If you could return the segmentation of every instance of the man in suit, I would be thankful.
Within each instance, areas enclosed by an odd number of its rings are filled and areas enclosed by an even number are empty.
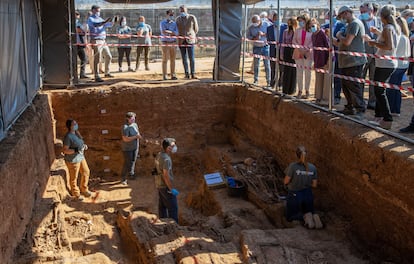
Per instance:
[[[197,19],[194,15],[188,14],[187,8],[183,5],[179,7],[180,15],[176,18],[176,22],[178,29],[179,36],[178,41],[179,46],[183,63],[185,74],[185,78],[189,79],[191,74],[191,79],[196,79],[195,72],[194,47],[197,41],[196,35],[199,29]],[[187,53],[189,58],[190,64],[190,71],[189,73],[187,58]]]

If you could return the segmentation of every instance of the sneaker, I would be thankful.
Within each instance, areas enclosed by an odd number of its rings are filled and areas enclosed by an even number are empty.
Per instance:
[[[121,182],[123,185],[127,185],[127,180],[125,180]]]
[[[80,77],[80,79],[89,79],[89,77],[84,74],[81,74]]]
[[[355,111],[353,109],[345,108],[342,110],[337,112],[344,114],[345,115],[354,115],[355,113]]]
[[[163,80],[167,80],[167,77],[165,76],[163,76]]]
[[[128,72],[134,72],[134,70],[130,67],[128,67]]]
[[[192,74],[191,77],[193,79],[198,79],[196,75],[194,74]]]
[[[404,133],[414,133],[414,125],[411,125],[410,123],[410,125],[406,127],[399,130],[399,132]]]
[[[119,68],[119,72],[122,72],[123,71],[122,68]]]
[[[82,192],[82,194],[84,197],[88,197],[87,198],[92,196],[92,192],[88,191],[84,192]]]
[[[387,130],[390,130],[392,126],[393,121],[390,121],[380,120],[379,124],[381,125],[379,126]]]
[[[103,75],[108,78],[112,78],[115,77],[111,74],[110,73]]]
[[[176,76],[172,76],[171,79],[172,80],[177,80],[177,77]]]
[[[298,92],[297,96],[295,97],[298,99],[302,99],[302,92]]]
[[[315,224],[313,218],[313,214],[309,212],[304,215],[304,219],[305,223],[304,222],[305,227],[310,228],[308,229],[312,229],[315,228]]]
[[[304,97],[302,98],[307,99],[310,97],[309,91],[306,91],[306,93]]]
[[[95,82],[103,82],[104,80],[99,77],[96,77],[95,80]]]
[[[84,196],[80,195],[79,196],[75,196],[75,199],[79,201],[83,201],[84,200]]]
[[[323,225],[318,214],[313,214],[313,220],[315,224],[315,228],[318,229],[324,228],[323,227]]]
[[[186,72],[185,77],[186,79],[190,79],[190,75],[187,73]]]
[[[400,113],[392,113],[390,114],[394,117],[400,117]]]
[[[145,69],[146,71],[150,71],[150,70],[149,66],[146,66]]]

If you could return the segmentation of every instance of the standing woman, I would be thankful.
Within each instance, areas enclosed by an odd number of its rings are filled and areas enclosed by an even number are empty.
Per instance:
[[[288,65],[284,65],[284,70],[282,83],[283,89],[283,93],[290,95],[296,93],[296,68],[292,66]],[[287,23],[288,27],[283,33],[283,44],[287,44],[289,45],[293,43],[293,39],[294,33],[297,28],[297,21],[295,17],[289,18]],[[292,59],[294,48],[287,46],[281,45],[281,60],[287,63],[294,64],[295,62],[293,58]]]
[[[126,122],[122,128],[122,149],[124,158],[124,162],[123,167],[121,174],[122,180],[122,184],[127,185],[127,180],[128,174],[131,179],[135,179],[135,164],[138,156],[139,146],[139,139],[143,139],[139,131],[138,125],[136,122],[136,114],[133,112],[126,112]]]
[[[118,45],[119,43],[118,52],[118,58],[119,72],[122,72],[122,64],[124,55],[125,55],[127,62],[128,67],[128,71],[133,71],[131,67],[130,55],[131,51],[131,36],[132,32],[131,28],[127,25],[126,17],[122,16],[120,20],[120,25],[117,30],[118,36]]]
[[[299,28],[295,30],[293,40],[293,44],[303,46],[300,48],[295,48],[293,55],[296,65],[298,92],[297,98],[299,99],[302,98],[302,91],[304,87],[306,94],[304,97],[306,100],[309,96],[309,92],[311,80],[311,76],[312,56],[310,49],[312,48],[312,32],[310,32],[310,18],[308,14],[303,14],[298,17]]]
[[[320,29],[320,25],[316,18],[312,18],[310,22],[312,35],[312,44],[314,48],[313,55],[315,72],[315,96],[317,104],[325,105],[329,105],[329,100],[330,79],[330,75],[327,73],[328,69],[328,65],[329,55],[328,51],[329,45],[328,37],[324,31]],[[315,47],[320,48],[326,48],[326,50],[321,50],[315,49]],[[319,72],[316,70],[322,70],[327,72]]]
[[[69,174],[69,178],[71,191],[71,195],[81,201],[86,197],[90,197],[92,193],[88,190],[88,184],[90,173],[90,171],[84,155],[84,151],[88,149],[87,145],[85,144],[81,135],[78,130],[78,123],[72,119],[68,119],[66,122],[66,126],[68,130],[64,138],[63,145],[63,153],[65,154],[64,158]],[[79,172],[81,175],[80,188],[78,187],[77,182]]]
[[[400,58],[401,57],[408,59],[411,53],[410,48],[409,32],[408,27],[406,20],[402,17],[397,17],[396,20],[399,26],[400,26],[401,32],[396,50],[396,56]],[[401,99],[401,91],[398,89],[386,89],[386,93],[390,106],[390,110],[392,115],[400,116],[400,114],[402,97]],[[400,86],[402,82],[404,74],[405,74],[409,66],[409,60],[398,60],[397,68],[392,74],[389,80],[390,83]]]
[[[370,30],[379,36],[377,40],[368,40],[369,45],[377,48],[376,54],[380,56],[396,56],[397,36],[400,32],[400,29],[393,15],[394,9],[392,5],[384,5],[380,11],[380,17],[383,24],[383,30],[381,33],[376,27],[371,27]],[[385,129],[391,129],[393,118],[391,114],[388,100],[386,94],[385,88],[375,85],[374,87],[376,99],[375,114],[375,120],[369,122],[374,125],[379,126]],[[375,61],[375,70],[374,81],[381,82],[389,82],[390,76],[397,67],[397,60],[393,59],[379,59]]]

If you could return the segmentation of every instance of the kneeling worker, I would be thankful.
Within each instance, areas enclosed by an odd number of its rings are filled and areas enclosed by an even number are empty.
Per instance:
[[[296,154],[298,161],[291,163],[288,167],[285,172],[284,184],[287,186],[288,192],[286,208],[286,217],[288,221],[297,220],[304,221],[306,227],[311,229],[316,228],[323,228],[322,224],[318,215],[314,213],[313,197],[312,188],[317,188],[317,172],[316,168],[313,164],[306,161],[306,150],[304,146],[298,146],[296,150]]]

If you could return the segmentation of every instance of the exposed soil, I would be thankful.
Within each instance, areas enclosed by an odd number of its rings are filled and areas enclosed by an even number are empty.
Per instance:
[[[259,99],[243,109],[251,115],[234,116],[235,100],[249,100],[237,96],[230,84],[228,90],[216,89],[213,84],[210,89],[194,89],[206,85],[197,80],[151,83],[161,78],[159,67],[154,63],[151,73],[138,73],[138,80],[134,73],[120,73],[115,79],[98,86],[89,81],[73,89],[43,92],[50,96],[56,125],[56,159],[53,164],[46,188],[34,211],[23,240],[15,251],[13,263],[319,263],[384,263],[350,234],[351,220],[334,213],[335,205],[328,201],[316,201],[318,211],[325,225],[323,230],[307,230],[298,223],[289,223],[284,220],[283,202],[279,199],[284,193],[281,183],[286,160],[294,156],[289,150],[281,149],[279,153],[285,157],[277,157],[262,146],[268,136],[259,122],[256,127],[246,123],[245,131],[256,131],[249,136],[258,136],[257,142],[248,138],[242,131],[233,125],[235,119],[242,120],[257,114],[267,118],[268,113],[254,112],[253,109],[261,109]],[[95,195],[80,202],[69,196],[67,170],[60,154],[61,140],[65,132],[64,122],[69,116],[77,119],[86,142],[91,147],[86,157],[93,173],[89,185]],[[167,219],[157,219],[157,195],[153,178],[150,173],[153,166],[153,158],[160,148],[160,140],[165,136],[175,136],[180,151],[173,159],[176,182],[179,187],[179,226]],[[123,114],[130,109],[137,112],[140,126],[145,138],[141,143],[140,152],[141,157],[137,165],[138,179],[129,181],[127,186],[121,184],[119,173],[122,163],[119,142]],[[208,189],[204,183],[203,174],[220,171],[224,176],[232,176],[246,183],[248,187],[247,197],[229,197],[227,188]],[[207,79],[211,77],[210,61],[198,60],[198,77]],[[135,90],[149,90],[153,93],[138,94],[146,98],[136,98]],[[366,133],[366,141],[376,140],[379,135]],[[396,122],[395,130],[406,124],[405,120]],[[328,174],[336,169],[328,166],[321,172]],[[156,109],[161,109],[169,115],[159,116]],[[292,146],[304,138],[292,138]],[[191,93],[191,97],[185,96],[179,97],[185,93]],[[321,157],[314,155],[316,161],[320,161]],[[319,200],[329,196],[320,195]],[[211,111],[215,106],[219,111]]]

